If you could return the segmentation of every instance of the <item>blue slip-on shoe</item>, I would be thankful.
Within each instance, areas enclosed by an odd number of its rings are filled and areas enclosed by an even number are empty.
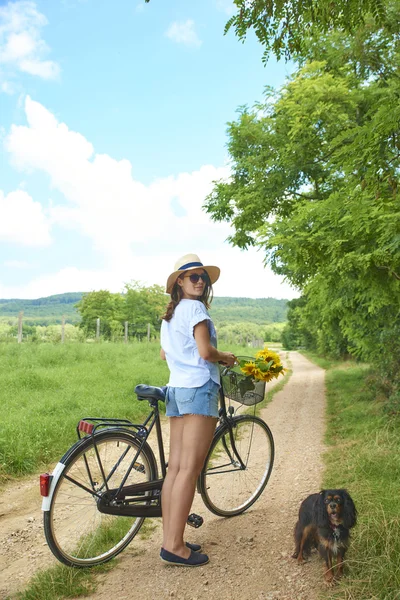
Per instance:
[[[191,552],[190,556],[186,559],[170,552],[162,548],[160,554],[161,559],[166,563],[171,565],[180,566],[197,567],[208,563],[209,559],[207,555],[192,551]]]
[[[199,544],[194,544],[187,542],[186,543],[186,547],[193,551],[198,552],[201,550],[201,545]]]
[[[194,544],[187,542],[185,544],[189,549],[193,551],[198,552],[201,550],[201,545],[199,544]]]

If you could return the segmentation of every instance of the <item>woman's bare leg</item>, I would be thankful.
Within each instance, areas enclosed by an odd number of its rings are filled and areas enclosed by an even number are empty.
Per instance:
[[[169,417],[170,429],[170,438],[167,474],[163,484],[161,497],[163,528],[163,541],[162,545],[163,549],[168,530],[170,502],[172,488],[177,474],[179,470],[179,466],[181,453],[182,439],[184,422],[183,417]]]
[[[189,557],[190,551],[184,544],[183,535],[187,520],[193,500],[197,479],[203,466],[206,455],[211,443],[217,420],[216,418],[199,415],[184,415],[181,419],[183,423],[180,452],[179,469],[173,468],[173,476],[172,486],[168,484],[166,496],[167,502],[167,515],[163,515],[164,533],[164,542],[163,547],[170,552],[185,558]]]

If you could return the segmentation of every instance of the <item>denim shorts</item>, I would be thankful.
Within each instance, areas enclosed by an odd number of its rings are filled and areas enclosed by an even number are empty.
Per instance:
[[[182,416],[186,414],[207,416],[214,417],[218,417],[218,410],[219,388],[221,387],[210,378],[203,386],[194,388],[174,387],[168,387],[166,397],[166,415],[169,417],[175,417]]]

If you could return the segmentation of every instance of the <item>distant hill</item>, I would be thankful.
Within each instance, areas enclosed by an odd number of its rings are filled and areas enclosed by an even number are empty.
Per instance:
[[[229,323],[236,322],[251,322],[259,324],[269,322],[267,323],[286,322],[287,306],[287,300],[271,298],[261,298],[255,299],[247,298],[225,297],[214,297],[210,311],[211,316],[216,323],[220,323],[225,322]]]
[[[63,314],[65,316],[66,322],[74,324],[80,322],[80,314],[75,310],[75,305],[83,296],[82,292],[68,293],[30,300],[18,299],[0,299],[0,317],[16,317],[22,310],[24,314],[24,322],[27,324],[45,325],[61,323]]]
[[[0,317],[17,317],[21,310],[24,314],[24,322],[28,325],[47,325],[60,323],[64,314],[66,322],[74,324],[79,323],[80,317],[74,306],[83,296],[83,292],[61,294],[32,300],[14,299],[0,299]],[[270,298],[251,299],[249,298],[215,297],[210,310],[213,319],[216,323],[249,322],[260,324],[268,322],[269,323],[282,322],[286,320],[287,306],[287,300]]]

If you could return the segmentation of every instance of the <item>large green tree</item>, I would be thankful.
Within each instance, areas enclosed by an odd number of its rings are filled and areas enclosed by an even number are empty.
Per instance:
[[[250,109],[241,109],[237,120],[228,124],[228,147],[232,165],[232,174],[230,180],[217,182],[206,203],[206,208],[214,220],[230,220],[235,228],[230,242],[243,248],[252,245],[262,246],[274,271],[285,276],[304,296],[304,306],[296,308],[302,331],[310,331],[314,345],[320,350],[340,354],[349,351],[369,360],[378,360],[393,372],[399,367],[400,231],[400,209],[398,191],[400,168],[400,149],[399,10],[390,30],[381,30],[370,20],[360,27],[353,38],[336,32],[304,41],[305,52],[299,69],[279,92],[267,89],[265,101]]]

